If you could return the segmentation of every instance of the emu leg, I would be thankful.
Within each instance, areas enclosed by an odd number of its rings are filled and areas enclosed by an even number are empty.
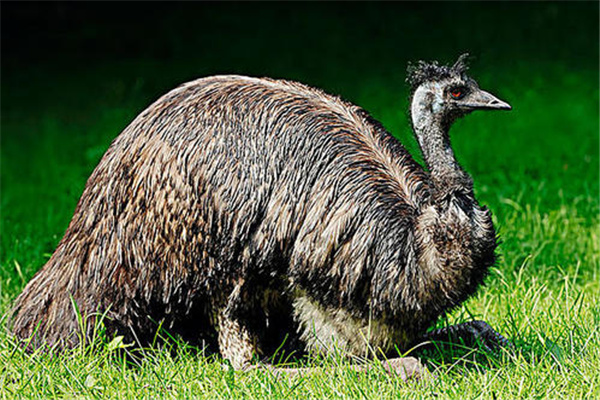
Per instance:
[[[251,328],[251,324],[253,304],[248,301],[248,297],[245,291],[245,279],[239,279],[228,296],[228,300],[219,310],[217,316],[218,338],[219,351],[223,359],[227,359],[235,370],[249,369],[254,356],[261,352],[258,346],[259,340],[256,330]]]
[[[252,333],[243,322],[224,313],[218,317],[218,340],[219,350],[223,358],[229,360],[233,368],[237,370],[245,369],[249,367],[253,358],[256,353],[256,339]]]
[[[467,346],[472,346],[479,342],[486,349],[492,351],[502,348],[512,348],[513,346],[507,339],[493,329],[490,325],[483,321],[477,320],[463,323],[432,331],[425,334],[421,340],[440,341],[447,341],[451,343],[456,343],[462,340]]]

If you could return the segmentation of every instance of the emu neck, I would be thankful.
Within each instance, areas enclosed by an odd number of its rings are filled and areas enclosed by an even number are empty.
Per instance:
[[[472,190],[472,184],[470,178],[464,171],[457,162],[450,142],[449,131],[452,121],[445,120],[441,112],[436,112],[436,102],[422,101],[423,99],[415,98],[411,109],[414,131],[423,155],[424,160],[430,172],[432,181],[438,195],[446,195],[453,191],[460,190],[464,192]]]
[[[435,115],[430,113],[421,117],[415,127],[415,133],[425,161],[428,168],[433,176],[440,176],[451,175],[458,171],[462,171],[455,157],[453,150],[451,146],[448,132],[449,128],[440,118],[435,118]]]

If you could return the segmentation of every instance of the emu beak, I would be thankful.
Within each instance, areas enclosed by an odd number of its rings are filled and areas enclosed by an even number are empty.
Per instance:
[[[488,110],[511,110],[512,108],[509,104],[499,99],[493,95],[483,90],[479,90],[471,96],[468,103],[464,104],[465,108]]]

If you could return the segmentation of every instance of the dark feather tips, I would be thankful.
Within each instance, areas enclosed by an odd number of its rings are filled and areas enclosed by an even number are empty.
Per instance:
[[[422,84],[429,81],[437,81],[454,76],[462,76],[468,69],[468,65],[467,61],[469,57],[469,53],[464,53],[458,57],[457,61],[452,66],[446,65],[439,65],[438,61],[427,62],[422,60],[415,63],[409,63],[407,70],[407,78],[406,80],[410,85],[413,91]]]

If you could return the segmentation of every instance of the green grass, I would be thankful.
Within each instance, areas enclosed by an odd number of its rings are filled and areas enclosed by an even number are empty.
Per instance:
[[[508,232],[515,240],[505,243],[502,261],[479,295],[449,317],[449,322],[461,321],[475,315],[486,320],[513,340],[518,350],[513,354],[495,355],[447,347],[442,354],[433,351],[420,355],[436,376],[430,381],[405,384],[376,367],[366,374],[354,374],[345,362],[333,358],[309,363],[331,372],[288,380],[278,378],[268,371],[232,372],[217,358],[199,355],[182,344],[175,352],[148,350],[141,360],[125,359],[114,342],[98,340],[95,345],[76,349],[60,357],[43,354],[24,355],[4,333],[0,336],[0,385],[3,397],[74,397],[111,398],[170,397],[234,398],[249,397],[286,398],[307,397],[326,398],[430,397],[436,395],[455,398],[559,398],[597,398],[600,393],[600,378],[597,367],[600,363],[600,308],[598,302],[598,228],[571,214],[577,211],[566,204],[555,211],[543,213],[529,207],[514,210],[511,202],[506,223],[517,228]],[[567,252],[582,257],[575,263],[557,264]]]
[[[458,122],[451,133],[458,158],[474,179],[478,199],[492,209],[501,238],[500,259],[478,295],[438,322],[438,326],[478,318],[488,322],[515,343],[515,353],[492,354],[450,346],[417,354],[435,375],[430,381],[405,384],[376,367],[364,375],[351,372],[346,362],[335,358],[304,361],[327,372],[286,380],[265,371],[233,372],[217,357],[205,357],[180,342],[172,351],[146,350],[143,358],[125,358],[117,343],[101,336],[92,344],[61,355],[25,354],[15,345],[4,328],[0,329],[0,398],[46,397],[127,398],[147,397],[210,398],[325,398],[430,397],[455,398],[600,398],[600,244],[597,4],[471,5],[453,2],[443,14],[474,20],[473,24],[454,31],[452,22],[430,14],[428,6],[417,6],[403,13],[403,24],[396,24],[394,12],[378,12],[375,6],[339,15],[332,4],[315,13],[299,10],[289,25],[307,34],[277,33],[287,22],[273,22],[285,14],[270,8],[255,12],[237,5],[238,13],[198,16],[206,28],[197,32],[178,21],[189,13],[183,6],[156,22],[158,34],[134,57],[120,57],[98,45],[105,57],[73,55],[69,47],[47,50],[38,43],[35,63],[28,63],[25,51],[3,61],[0,220],[0,315],[5,316],[17,294],[52,253],[65,230],[88,177],[112,139],[155,98],[181,82],[209,74],[231,72],[298,79],[340,95],[369,110],[420,159],[407,119],[407,89],[403,83],[406,60],[422,57],[449,60],[466,48],[479,57],[471,71],[482,87],[513,104],[511,113],[476,113]],[[70,37],[56,36],[75,48],[101,32],[106,48],[118,47],[125,28],[118,24],[110,32],[96,19],[72,29]],[[415,33],[426,16],[444,25],[437,31],[417,37]],[[264,25],[252,39],[245,39],[251,30],[243,15]],[[142,30],[130,33],[139,42],[152,32]],[[165,60],[152,52],[174,49]],[[356,57],[356,48],[367,54],[364,58]],[[191,47],[201,49],[190,55]]]

